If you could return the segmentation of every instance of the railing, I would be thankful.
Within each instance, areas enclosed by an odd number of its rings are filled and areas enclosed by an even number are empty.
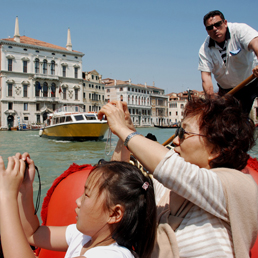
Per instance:
[[[63,112],[84,112],[83,108],[82,108],[78,106],[64,106],[54,111],[54,113]]]

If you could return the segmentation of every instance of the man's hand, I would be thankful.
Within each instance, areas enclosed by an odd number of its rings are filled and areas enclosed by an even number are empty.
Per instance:
[[[257,76],[258,78],[258,66],[256,66],[255,68],[254,66],[253,73],[256,78]]]

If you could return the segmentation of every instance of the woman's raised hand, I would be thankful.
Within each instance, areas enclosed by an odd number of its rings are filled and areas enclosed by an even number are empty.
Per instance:
[[[109,103],[102,107],[98,114],[98,119],[102,119],[105,114],[105,116],[108,122],[109,126],[111,130],[114,134],[118,135],[121,130],[129,128],[129,129],[134,130],[135,130],[132,122],[130,116],[126,103],[119,101],[113,101]]]

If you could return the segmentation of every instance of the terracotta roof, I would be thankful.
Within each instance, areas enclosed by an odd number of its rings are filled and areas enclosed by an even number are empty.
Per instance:
[[[64,51],[69,51],[64,47],[62,47],[49,43],[35,39],[25,36],[20,36],[20,43],[25,44],[39,46],[43,47],[56,49]],[[15,42],[14,39],[15,38],[8,38],[6,39],[1,39],[4,41],[8,41]],[[82,53],[74,50],[73,50],[71,51],[73,52]]]
[[[145,85],[141,84],[137,84],[129,83],[129,81],[116,80],[116,86],[121,85],[125,85],[124,84],[137,87],[145,88]],[[103,79],[102,78],[103,83],[108,87],[110,87],[115,86],[115,79],[107,78]],[[156,86],[150,86],[146,85],[146,86],[148,89],[152,89],[163,90],[163,89],[155,87]]]

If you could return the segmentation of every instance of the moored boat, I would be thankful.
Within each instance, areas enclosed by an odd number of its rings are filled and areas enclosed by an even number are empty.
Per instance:
[[[44,127],[39,131],[39,136],[52,139],[61,140],[76,141],[99,140],[103,138],[108,128],[107,121],[102,121],[97,118],[97,113],[91,112],[84,112],[80,107],[76,106],[63,106],[63,107],[48,115],[47,119],[44,123]]]
[[[171,129],[175,128],[179,128],[180,126],[180,124],[176,123],[175,123],[171,125],[155,125],[154,123],[154,127],[161,128],[171,128]]]

